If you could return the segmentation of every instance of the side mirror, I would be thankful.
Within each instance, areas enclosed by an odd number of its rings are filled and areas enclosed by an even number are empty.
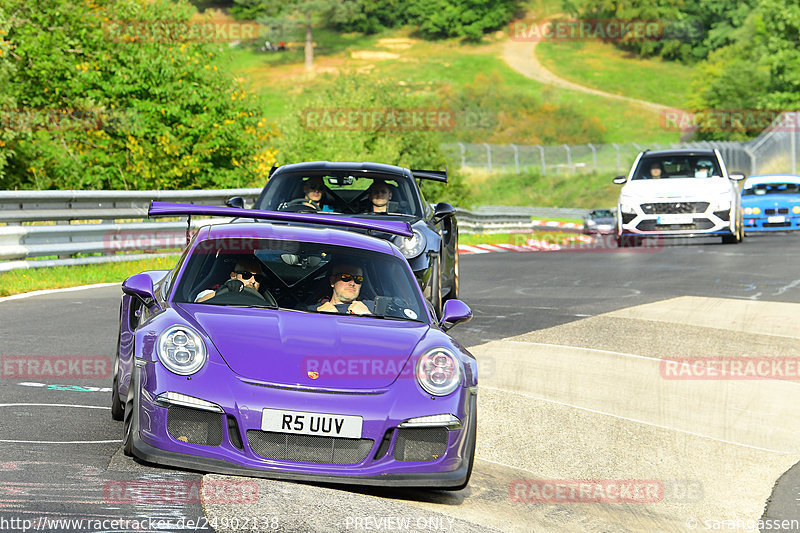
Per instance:
[[[125,294],[136,297],[142,300],[146,307],[151,307],[155,302],[155,296],[152,278],[147,273],[141,273],[128,277],[122,284],[122,290]]]
[[[467,323],[472,317],[472,311],[463,301],[456,299],[445,301],[442,311],[442,317],[439,324],[443,331],[445,331],[460,323]]]
[[[239,196],[235,196],[230,198],[226,200],[225,205],[229,207],[245,209],[245,202],[243,197]]]
[[[441,219],[455,215],[455,208],[450,204],[445,202],[441,202],[435,205],[433,217],[435,221]]]
[[[744,179],[745,179],[745,175],[740,173],[735,173],[733,174],[729,174],[729,177],[731,180],[740,181]]]
[[[621,175],[613,178],[613,183],[618,184],[625,184],[627,180],[627,176]]]

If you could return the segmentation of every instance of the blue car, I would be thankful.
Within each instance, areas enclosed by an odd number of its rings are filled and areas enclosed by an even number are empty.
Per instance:
[[[800,175],[773,174],[752,176],[745,181],[741,194],[744,222],[744,227],[747,232],[764,231],[783,231],[800,229]]]

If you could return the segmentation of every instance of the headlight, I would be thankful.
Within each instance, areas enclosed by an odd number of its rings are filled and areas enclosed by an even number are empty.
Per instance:
[[[206,361],[207,357],[206,347],[198,334],[188,327],[176,325],[169,328],[160,334],[157,345],[157,352],[159,359],[166,368],[175,374],[184,375],[194,374],[202,368]]]
[[[743,214],[748,215],[752,215],[752,208],[748,207],[747,207],[743,209]]]
[[[795,214],[800,214],[800,206],[796,205],[792,207],[792,213]]]
[[[756,207],[753,207],[752,210],[752,214],[755,215],[759,215],[761,212],[760,208]]]
[[[620,210],[622,213],[633,214],[635,213],[635,206],[638,204],[631,198],[626,198],[620,198]]]
[[[395,242],[398,247],[405,258],[410,259],[420,255],[425,249],[427,244],[426,239],[422,233],[415,229],[414,228],[412,237],[408,238],[402,237],[398,237]]]
[[[586,225],[589,226],[595,226],[598,224],[593,220],[590,219],[586,221]]]
[[[730,198],[725,198],[717,201],[715,210],[713,211],[723,211],[730,210],[732,205],[732,202]]]
[[[461,380],[461,366],[459,360],[448,350],[444,348],[436,348],[425,353],[418,359],[416,367],[416,379],[425,391],[435,396],[445,396],[450,394],[460,386]]]

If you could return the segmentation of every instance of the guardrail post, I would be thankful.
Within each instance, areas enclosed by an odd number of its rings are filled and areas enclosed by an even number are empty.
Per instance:
[[[596,149],[593,144],[589,143],[588,144],[588,145],[592,151],[593,168],[593,172],[597,172],[597,156]]]
[[[616,171],[619,172],[621,171],[621,162],[620,147],[615,143],[610,143],[613,145],[616,150]]]
[[[461,167],[463,168],[466,166],[465,161],[465,147],[463,143],[459,142],[457,144],[459,145],[461,154]]]
[[[487,162],[488,172],[491,173],[492,171],[491,146],[490,148],[489,144],[484,142],[483,144],[486,148],[487,154]]]
[[[518,174],[520,173],[519,166],[519,158],[518,149],[516,145],[514,144],[509,145],[511,146],[514,152],[515,168],[516,173]]]
[[[541,163],[541,172],[542,176],[544,176],[546,172],[546,167],[544,150],[542,146],[537,144],[538,145],[534,145],[539,149],[540,153]]]

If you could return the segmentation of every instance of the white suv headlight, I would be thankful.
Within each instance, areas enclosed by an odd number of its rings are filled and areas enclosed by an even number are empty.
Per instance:
[[[726,211],[731,209],[732,204],[732,200],[729,196],[725,198],[718,198],[714,205],[713,211]]]
[[[427,243],[425,236],[420,232],[414,228],[412,237],[408,238],[404,237],[398,237],[395,241],[395,243],[398,247],[403,255],[407,259],[411,259],[421,254],[425,250]]]
[[[460,362],[452,352],[445,348],[436,348],[426,352],[418,359],[416,367],[416,378],[422,388],[433,396],[445,396],[450,394],[460,386],[462,370]]]
[[[635,208],[639,203],[631,197],[621,197],[620,200],[620,212],[628,214],[635,214]]]
[[[202,368],[207,359],[207,353],[205,345],[200,336],[193,329],[180,325],[176,325],[168,328],[159,335],[157,346],[157,355],[164,366],[173,373],[180,375],[187,375],[194,374]]]

